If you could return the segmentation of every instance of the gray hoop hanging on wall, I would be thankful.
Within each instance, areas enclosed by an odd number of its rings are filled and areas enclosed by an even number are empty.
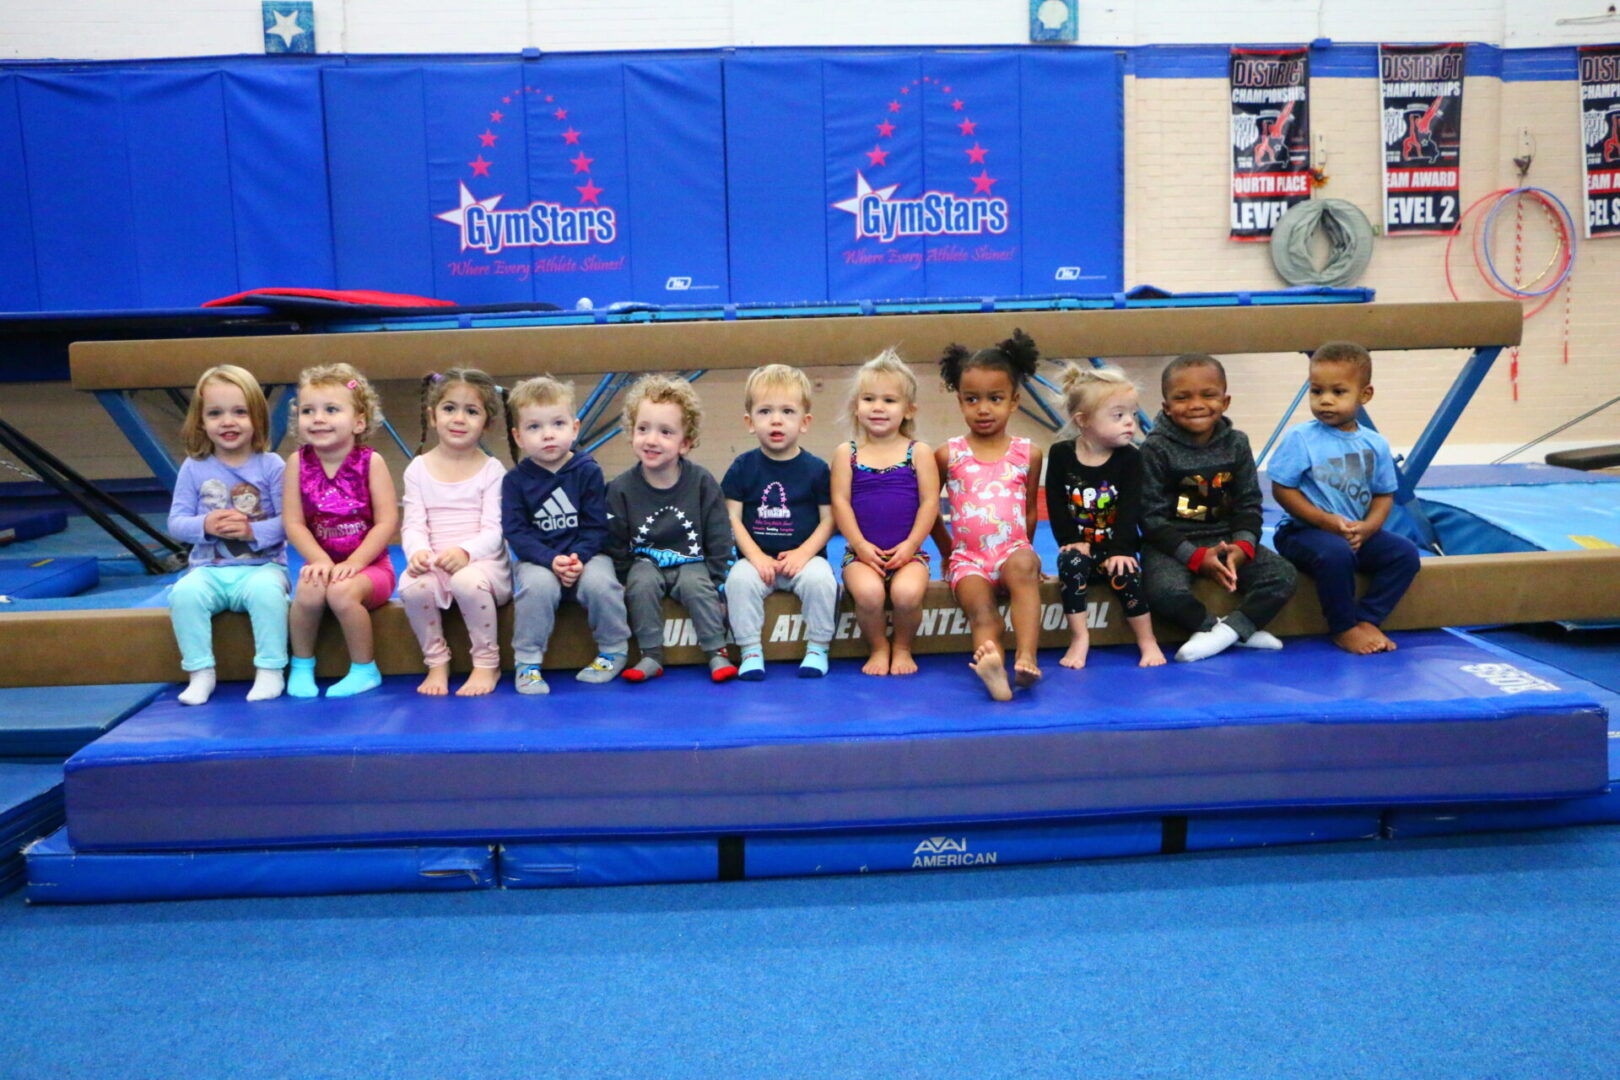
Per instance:
[[[1346,199],[1306,199],[1284,213],[1273,230],[1270,247],[1273,264],[1279,275],[1290,285],[1343,286],[1353,284],[1366,269],[1372,254],[1374,230],[1365,214]],[[1330,251],[1327,263],[1318,269],[1311,255],[1311,241],[1318,227],[1326,234]]]

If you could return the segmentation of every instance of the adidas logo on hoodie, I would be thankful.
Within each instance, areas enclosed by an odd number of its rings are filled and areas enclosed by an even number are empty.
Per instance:
[[[564,490],[557,488],[534,515],[533,520],[537,528],[546,533],[556,532],[578,528],[578,511]]]

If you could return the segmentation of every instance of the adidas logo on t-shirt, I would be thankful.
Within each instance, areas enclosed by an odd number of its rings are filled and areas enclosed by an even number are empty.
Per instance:
[[[559,488],[554,491],[534,516],[533,521],[542,532],[554,532],[576,528],[578,524],[578,512],[565,491]]]

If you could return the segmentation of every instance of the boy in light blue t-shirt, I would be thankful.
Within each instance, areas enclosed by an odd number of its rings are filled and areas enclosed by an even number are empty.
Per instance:
[[[1397,646],[1379,627],[1415,578],[1421,559],[1413,542],[1384,528],[1398,484],[1391,449],[1381,434],[1357,423],[1359,408],[1373,397],[1370,354],[1354,343],[1331,342],[1314,352],[1309,365],[1309,399],[1314,419],[1288,429],[1268,467],[1274,497],[1287,515],[1275,533],[1276,550],[1313,577],[1334,643],[1354,655],[1391,651]],[[1358,601],[1355,594],[1357,570],[1371,575],[1367,591]]]

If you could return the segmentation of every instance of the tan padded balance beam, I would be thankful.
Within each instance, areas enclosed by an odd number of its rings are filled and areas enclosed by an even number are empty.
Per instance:
[[[1422,570],[1385,625],[1392,631],[1458,626],[1558,620],[1614,620],[1620,617],[1620,549],[1441,557],[1424,561]],[[167,608],[0,613],[0,687],[71,685],[85,683],[177,681],[183,677]],[[917,653],[968,652],[972,647],[966,621],[944,581],[933,581],[923,601],[923,628],[916,642]],[[373,614],[377,663],[385,674],[422,673],[421,650],[396,599]],[[803,655],[804,637],[797,599],[784,592],[767,597],[763,638],[767,660],[795,661]],[[561,608],[546,660],[547,669],[574,669],[589,663],[596,653],[581,607],[568,603]],[[215,644],[218,673],[223,680],[253,677],[251,629],[246,615],[231,613],[216,617]],[[1303,574],[1294,596],[1268,628],[1284,636],[1327,633],[1312,583]],[[684,611],[667,600],[665,632],[667,663],[698,663],[704,660]],[[1111,593],[1093,605],[1091,638],[1094,645],[1128,644],[1133,640]],[[343,675],[349,662],[335,619],[324,620],[317,646],[318,672],[323,678]],[[1042,648],[1066,646],[1069,636],[1055,582],[1042,585]],[[841,605],[833,657],[865,657],[848,600]],[[449,611],[444,619],[457,670],[466,670],[468,642],[457,612]],[[1231,609],[1233,598],[1201,579],[1194,588],[1217,615]],[[500,609],[503,665],[510,670],[511,607]],[[1155,626],[1163,643],[1178,641],[1185,635],[1160,619]],[[1374,677],[1379,667],[1375,656],[1365,662]],[[904,690],[904,680],[894,680],[897,693]]]
[[[206,367],[227,362],[245,367],[266,384],[294,383],[304,367],[341,361],[351,363],[374,380],[407,380],[452,364],[476,366],[499,378],[524,377],[546,371],[560,374],[750,368],[772,361],[798,366],[858,365],[890,345],[910,360],[933,357],[949,342],[982,343],[1005,339],[1018,327],[1030,334],[1048,357],[1168,356],[1188,352],[1223,354],[1310,352],[1328,340],[1351,340],[1375,351],[1506,346],[1520,343],[1523,308],[1515,301],[1319,304],[770,318],[431,330],[368,331],[237,337],[77,342],[70,349],[72,385],[81,391],[189,387]]]

